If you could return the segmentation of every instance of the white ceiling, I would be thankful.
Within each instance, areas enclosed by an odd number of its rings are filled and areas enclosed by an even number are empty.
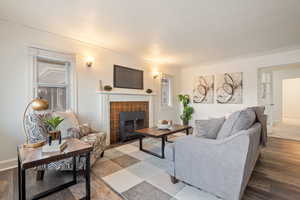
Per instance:
[[[99,45],[104,47],[160,62],[169,62],[174,65],[185,66],[217,61],[234,57],[267,52],[271,50],[297,46],[300,45],[300,0],[294,0],[126,0],[0,0],[0,18],[10,20],[30,26]]]

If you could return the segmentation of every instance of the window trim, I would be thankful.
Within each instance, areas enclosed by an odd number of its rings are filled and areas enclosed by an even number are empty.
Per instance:
[[[29,47],[29,68],[28,72],[29,72],[28,78],[29,82],[28,87],[28,101],[29,101],[34,98],[37,97],[37,89],[38,85],[37,68],[38,59],[42,59],[49,60],[54,61],[52,62],[68,63],[69,76],[68,76],[67,80],[67,84],[66,84],[69,88],[66,92],[70,94],[65,95],[70,98],[67,102],[67,110],[73,110],[76,114],[78,110],[77,101],[77,76],[75,67],[76,62],[76,58],[75,54],[64,53],[33,47]]]
[[[160,79],[160,107],[163,109],[173,108],[174,106],[174,101],[173,97],[174,93],[174,76],[167,74],[163,73]],[[170,80],[169,89],[169,104],[167,105],[163,105],[162,102],[162,82],[161,82],[164,77],[165,77]]]

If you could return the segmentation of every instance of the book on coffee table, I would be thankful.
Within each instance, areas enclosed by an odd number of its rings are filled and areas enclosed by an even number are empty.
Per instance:
[[[47,153],[60,152],[64,150],[67,146],[67,142],[66,140],[62,140],[61,143],[62,144],[59,144],[59,140],[56,140],[52,141],[51,145],[48,144],[50,143],[45,144],[42,148],[42,153]]]

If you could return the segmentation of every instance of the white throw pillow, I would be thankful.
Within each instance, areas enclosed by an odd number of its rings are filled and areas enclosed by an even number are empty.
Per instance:
[[[195,129],[194,136],[207,138],[210,139],[216,139],[217,135],[225,120],[225,117],[220,117],[222,118],[214,118],[206,120],[195,120]]]
[[[237,111],[230,115],[229,117],[224,123],[222,127],[217,136],[217,139],[223,139],[232,135],[242,130],[246,130],[250,128],[253,124],[255,122],[256,116],[255,111],[254,113],[253,109],[247,109],[249,108],[240,111]]]
[[[64,121],[60,124],[58,128],[61,132],[62,138],[70,137],[69,136],[68,129],[73,128],[79,128],[79,122],[74,112],[70,111],[65,111],[67,112],[55,112],[54,111],[53,116],[58,116],[64,119]]]

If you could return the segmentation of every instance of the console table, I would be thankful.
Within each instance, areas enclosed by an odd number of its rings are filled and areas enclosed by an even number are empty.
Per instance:
[[[90,200],[90,153],[92,150],[92,146],[84,142],[77,139],[71,138],[73,139],[67,139],[67,146],[62,152],[48,153],[42,153],[42,147],[36,148],[26,148],[22,146],[17,146],[18,156],[18,165],[19,199],[22,200],[26,200],[26,169],[33,168],[42,165],[68,158],[73,157],[73,180],[67,183],[60,185],[56,187],[40,193],[34,196],[31,200],[36,200],[42,198],[76,184],[77,184],[76,157],[81,156],[85,156],[86,160],[85,172],[86,188],[86,196],[82,199]]]

